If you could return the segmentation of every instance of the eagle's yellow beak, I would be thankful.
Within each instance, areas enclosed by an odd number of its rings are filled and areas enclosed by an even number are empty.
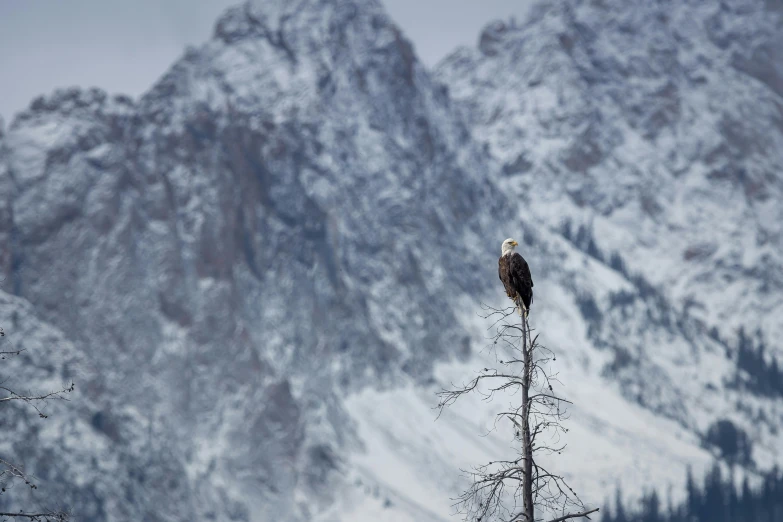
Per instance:
[[[516,247],[517,245],[518,247],[518,242],[514,241],[513,242],[512,240],[511,245]]]

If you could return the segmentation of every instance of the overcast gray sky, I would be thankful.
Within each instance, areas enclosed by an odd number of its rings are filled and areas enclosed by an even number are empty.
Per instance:
[[[76,85],[85,87],[98,86],[112,93],[123,93],[138,97],[171,65],[188,44],[197,45],[210,38],[214,21],[227,6],[238,4],[237,0],[0,0],[0,114],[8,124],[13,114],[25,108],[34,97],[60,87]],[[387,10],[413,42],[420,58],[430,66],[459,45],[475,45],[480,29],[490,20],[523,15],[530,0],[384,0]]]

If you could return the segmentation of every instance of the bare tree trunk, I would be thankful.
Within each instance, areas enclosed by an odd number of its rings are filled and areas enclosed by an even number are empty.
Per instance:
[[[526,317],[522,307],[519,307],[520,312],[522,327],[523,382],[522,389],[522,410],[523,428],[522,441],[523,445],[522,450],[522,456],[524,469],[522,477],[523,481],[523,509],[525,518],[525,522],[532,522],[535,520],[534,515],[534,507],[532,491],[532,477],[533,459],[529,419],[530,415],[530,403],[529,396],[532,362],[528,343],[529,331]]]

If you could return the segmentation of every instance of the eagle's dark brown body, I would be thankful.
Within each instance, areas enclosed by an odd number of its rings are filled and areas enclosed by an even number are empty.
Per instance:
[[[499,275],[500,279],[504,285],[507,295],[516,303],[520,298],[529,312],[533,299],[533,283],[531,273],[528,264],[520,254],[515,252],[510,252],[499,257]]]

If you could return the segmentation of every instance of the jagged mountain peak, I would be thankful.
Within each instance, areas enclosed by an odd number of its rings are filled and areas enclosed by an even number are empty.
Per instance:
[[[257,14],[270,7],[265,3],[242,5],[228,10],[216,26],[216,38],[197,48],[191,48],[142,99],[140,111],[158,123],[173,123],[166,128],[181,129],[183,114],[200,114],[211,121],[221,121],[234,111],[253,115],[249,124],[260,127],[294,121],[314,123],[326,118],[345,127],[356,126],[353,114],[369,114],[364,124],[372,129],[415,127],[417,114],[426,106],[458,124],[447,107],[448,97],[432,85],[429,75],[417,58],[410,43],[376,3],[314,2],[290,4],[282,3],[267,16],[281,16],[282,25],[274,29]],[[461,134],[461,140],[468,136],[466,131]],[[179,109],[171,112],[172,104]]]
[[[275,39],[280,43],[289,40],[295,45],[315,40],[322,44],[328,44],[328,37],[341,30],[345,24],[361,16],[372,16],[376,27],[392,24],[378,0],[369,0],[365,2],[336,0],[299,0],[288,2],[283,0],[263,1],[249,0],[243,4],[229,9],[220,17],[215,27],[215,37],[227,42],[250,37],[259,37]]]
[[[535,63],[536,53],[544,53],[549,60],[559,53],[570,55],[571,62],[592,83],[605,83],[615,81],[614,75],[642,77],[679,77],[684,70],[670,68],[678,62],[696,70],[705,64],[697,61],[688,61],[690,57],[715,58],[714,46],[736,63],[744,60],[766,60],[766,63],[757,63],[755,69],[771,77],[779,75],[780,57],[774,50],[780,38],[781,10],[775,3],[756,0],[729,3],[705,1],[682,2],[674,6],[667,2],[622,2],[573,0],[556,3],[539,3],[532,6],[524,19],[498,20],[488,23],[481,33],[476,50],[487,56],[511,58],[522,64],[525,59]],[[778,80],[757,78],[776,92]],[[467,52],[464,48],[456,54]]]

